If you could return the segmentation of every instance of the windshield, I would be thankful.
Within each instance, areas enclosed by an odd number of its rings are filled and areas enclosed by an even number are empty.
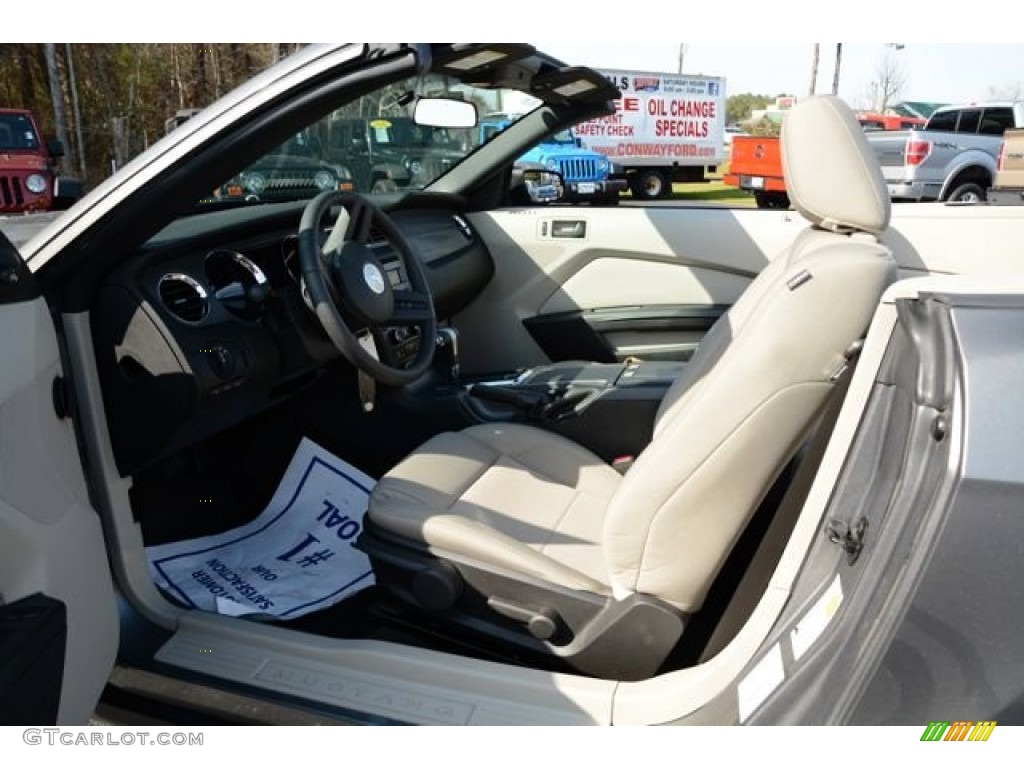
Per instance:
[[[0,150],[36,150],[40,145],[32,123],[26,115],[12,114],[0,114]]]
[[[451,78],[432,75],[397,81],[337,107],[300,131],[289,140],[226,181],[202,203],[211,204],[224,201],[269,202],[312,198],[322,190],[335,189],[374,194],[424,188],[453,168],[481,144],[480,128],[450,128],[419,125],[411,118],[416,99],[422,96],[455,98],[474,103],[480,116],[502,112],[506,104],[523,102],[525,95],[516,91],[465,85]]]

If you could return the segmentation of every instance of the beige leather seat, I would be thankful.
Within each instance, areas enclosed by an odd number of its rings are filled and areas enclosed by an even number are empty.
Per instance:
[[[683,619],[700,608],[720,567],[774,480],[808,435],[852,344],[863,336],[882,293],[897,273],[890,252],[876,239],[889,223],[889,198],[880,170],[851,111],[834,96],[804,101],[786,116],[782,135],[784,167],[790,198],[811,225],[755,279],[737,303],[716,323],[662,401],[651,441],[624,477],[584,448],[549,432],[518,424],[487,424],[432,438],[385,476],[370,496],[368,517],[374,537],[453,565],[464,583],[439,600],[420,600],[460,617],[465,585],[494,612],[526,626],[540,646],[571,659],[579,656],[580,647],[622,617],[608,615],[638,597]],[[617,641],[579,666],[594,674],[633,676],[651,675],[661,659],[640,669],[606,661],[632,636],[620,627]],[[667,653],[650,628],[636,637],[636,655]],[[598,608],[581,618],[573,616],[571,594],[583,595]],[[396,578],[382,563],[378,575],[386,583]],[[644,624],[644,611],[624,623]]]

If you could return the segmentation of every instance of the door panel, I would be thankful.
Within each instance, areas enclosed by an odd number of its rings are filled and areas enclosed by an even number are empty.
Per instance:
[[[646,360],[685,361],[692,356],[704,335],[727,309],[727,305],[708,304],[691,306],[681,305],[626,306],[609,309],[577,310],[553,313],[543,313],[522,321],[530,335],[552,361],[575,360],[582,359],[606,363],[622,361],[629,357],[639,357]]]
[[[734,272],[670,261],[661,261],[605,256],[588,262],[577,272],[571,275],[542,305],[538,314],[617,307],[686,304],[696,306],[719,303],[730,305],[741,295],[756,272]]]
[[[557,359],[615,360],[632,354],[653,359],[687,359],[711,323],[732,304],[773,255],[790,242],[801,226],[794,214],[761,212],[758,217],[737,217],[728,209],[624,208],[588,208],[513,209],[477,214],[472,219],[495,259],[495,276],[482,294],[452,322],[460,330],[463,368],[468,374],[511,370]],[[574,237],[558,237],[565,231]]]
[[[467,374],[503,371],[569,357],[604,359],[642,352],[684,357],[701,336],[701,327],[680,327],[681,318],[692,325],[731,303],[767,263],[786,248],[809,223],[797,212],[700,207],[555,208],[509,209],[472,215],[473,222],[489,247],[497,270],[490,284],[472,304],[452,320],[461,333],[462,364]],[[1024,241],[1024,207],[954,206],[927,203],[893,205],[890,229],[881,237],[899,263],[901,279],[937,273],[966,274],[1016,273],[1021,269],[1020,243]],[[649,323],[651,311],[664,314],[660,323]],[[547,327],[545,341],[538,341],[536,329]]]
[[[71,420],[58,418],[54,403],[55,381],[61,374],[57,340],[46,303],[42,298],[25,298],[24,288],[32,279],[4,237],[0,236],[0,271],[14,270],[19,279],[4,286],[17,286],[17,294],[0,287],[0,345],[5,359],[0,368],[0,608],[24,622],[19,632],[36,632],[31,623],[41,620],[37,611],[16,612],[12,606],[22,599],[40,595],[52,604],[63,604],[66,611],[67,641],[62,656],[63,674],[50,678],[50,684],[61,683],[58,724],[84,723],[95,706],[113,664],[117,643],[117,614],[100,521],[90,505]],[[15,686],[0,692],[2,710],[21,706]]]

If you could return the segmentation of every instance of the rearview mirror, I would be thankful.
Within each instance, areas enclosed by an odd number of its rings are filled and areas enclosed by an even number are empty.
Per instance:
[[[455,99],[443,98],[419,98],[415,105],[413,119],[416,124],[431,127],[456,128],[471,128],[476,126],[478,117],[476,107],[473,103]]]

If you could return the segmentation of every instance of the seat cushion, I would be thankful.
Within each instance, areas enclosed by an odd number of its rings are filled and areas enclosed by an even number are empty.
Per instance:
[[[368,515],[376,526],[434,549],[572,588],[607,593],[609,580],[600,541],[606,509],[622,479],[619,473],[576,443],[544,430],[517,424],[484,424],[456,433],[444,433],[429,440],[382,478],[370,496]]]

